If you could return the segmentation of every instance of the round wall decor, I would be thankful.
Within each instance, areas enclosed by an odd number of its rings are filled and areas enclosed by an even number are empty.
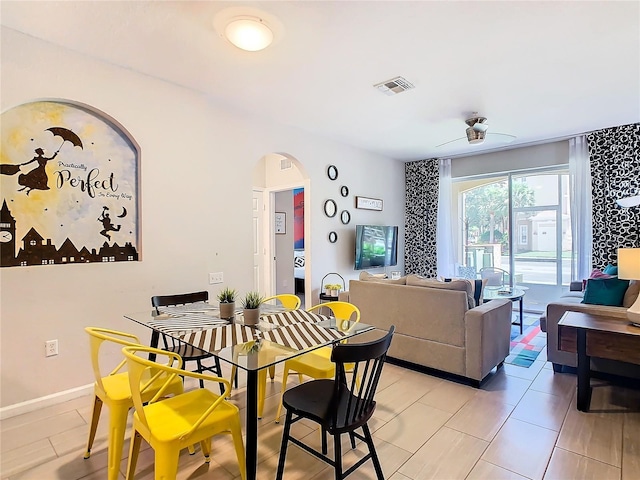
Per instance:
[[[347,186],[342,186],[340,192],[342,197],[347,197],[349,193],[349,190]]]
[[[329,231],[328,239],[330,243],[336,243],[337,241],[337,234],[335,231],[331,231],[330,233]]]
[[[340,218],[342,223],[346,225],[347,224],[350,222],[350,213],[346,210],[342,210]]]
[[[338,171],[337,167],[333,165],[329,165],[327,169],[327,175],[330,180],[336,180],[338,177]]]
[[[326,216],[331,218],[335,216],[337,212],[337,206],[334,200],[330,199],[329,199],[325,201],[323,209]]]

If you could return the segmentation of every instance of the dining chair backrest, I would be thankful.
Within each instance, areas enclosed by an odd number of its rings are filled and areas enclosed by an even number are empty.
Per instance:
[[[500,287],[505,285],[508,274],[508,272],[504,270],[497,267],[484,267],[480,269],[480,275],[481,279],[487,279],[487,283],[486,286],[491,287]]]
[[[103,380],[103,376],[110,375],[114,375],[119,372],[123,373],[127,370],[122,368],[126,365],[126,358],[123,358],[121,362],[111,371],[107,374],[103,374],[100,362],[100,351],[105,341],[123,346],[133,346],[140,345],[140,341],[136,335],[131,334],[114,330],[96,327],[86,327],[85,330],[89,335],[90,339],[90,351],[91,359],[95,380],[101,390],[105,391]]]
[[[360,311],[357,306],[348,302],[338,301],[330,301],[332,302],[321,303],[311,307],[312,308],[306,309],[310,312],[324,308],[329,308],[335,318],[342,321],[341,329],[345,330],[351,328],[360,321]],[[353,320],[353,324],[349,327],[349,320]]]
[[[291,294],[281,294],[273,296],[264,299],[263,303],[274,300],[279,301],[284,308],[291,310],[296,310],[300,307],[301,303],[300,299],[297,295]]]
[[[388,350],[396,327],[392,325],[386,335],[379,339],[365,343],[337,344],[332,352],[331,360],[336,364],[336,373],[334,385],[332,430],[337,431],[350,431],[366,423],[375,410],[375,402],[374,398]],[[347,371],[351,372],[349,380],[346,375]],[[345,368],[346,363],[349,367]]]
[[[163,306],[185,305],[186,304],[201,302],[207,302],[209,298],[209,295],[207,291],[199,291],[190,293],[166,295],[160,296],[154,296],[151,298],[152,306],[156,308]]]
[[[190,425],[188,432],[184,433],[182,437],[188,437],[225,398],[230,393],[230,384],[226,379],[190,372],[180,368],[182,358],[176,353],[144,346],[129,346],[123,348],[123,353],[126,358],[132,397],[134,407],[139,418],[145,427],[149,428],[148,420],[145,415],[144,405],[154,403],[162,398],[166,390],[174,379],[180,376],[207,377],[225,385],[224,393],[216,398],[206,410],[204,414]],[[155,375],[156,379],[160,374],[165,382],[150,400],[145,398],[144,393],[149,382],[144,383],[145,378]],[[144,358],[139,354],[154,354],[158,358],[167,358],[166,364]],[[184,424],[195,419],[185,419]],[[170,427],[165,424],[165,428]]]

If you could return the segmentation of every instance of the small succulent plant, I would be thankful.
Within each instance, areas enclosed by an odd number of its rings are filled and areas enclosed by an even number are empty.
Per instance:
[[[241,302],[244,309],[255,309],[259,308],[265,297],[258,292],[253,291],[245,294],[245,295]]]
[[[231,303],[235,302],[237,294],[237,290],[227,287],[226,287],[218,293],[218,297],[219,302],[224,303]]]

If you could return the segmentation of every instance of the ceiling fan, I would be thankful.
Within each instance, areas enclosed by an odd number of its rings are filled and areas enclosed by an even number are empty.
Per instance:
[[[436,148],[466,139],[469,145],[476,145],[484,143],[485,139],[487,135],[503,137],[503,142],[508,143],[512,141],[516,138],[514,135],[499,133],[488,132],[489,126],[487,123],[487,117],[479,116],[477,112],[473,112],[473,116],[465,120],[468,127],[466,130],[466,137],[459,138],[437,145]]]

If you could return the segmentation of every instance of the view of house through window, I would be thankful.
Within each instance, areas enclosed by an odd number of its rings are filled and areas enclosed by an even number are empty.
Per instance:
[[[500,283],[507,287],[523,288],[525,310],[542,312],[547,303],[559,297],[570,283],[572,250],[569,193],[569,178],[568,169],[552,169],[504,174],[499,176],[466,178],[453,182],[454,202],[457,206],[457,256],[456,275],[470,278],[480,278],[482,268],[493,267],[492,272],[501,272]],[[488,288],[501,288],[494,280]]]

